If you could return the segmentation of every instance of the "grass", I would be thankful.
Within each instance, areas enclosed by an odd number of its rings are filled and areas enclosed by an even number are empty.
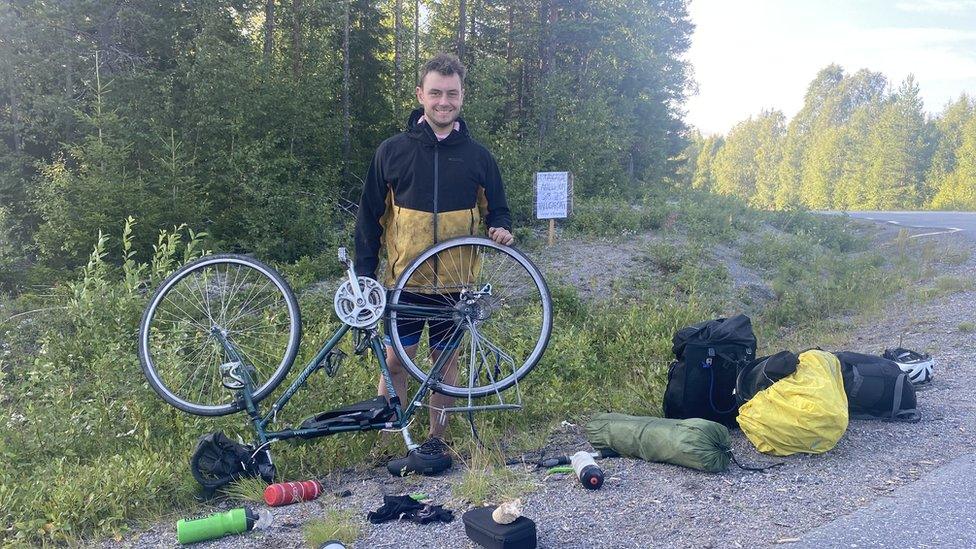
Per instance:
[[[479,415],[477,424],[485,441],[507,441],[503,451],[511,455],[541,447],[554,422],[583,422],[592,412],[610,410],[652,416],[660,413],[673,332],[684,326],[735,312],[729,273],[711,251],[717,243],[740,249],[743,263],[759,272],[774,291],[774,300],[758,305],[753,320],[760,341],[768,351],[828,344],[851,328],[837,319],[877,310],[884,298],[932,274],[930,263],[939,260],[938,252],[918,252],[915,241],[900,239],[891,249],[875,250],[841,218],[826,219],[802,212],[766,213],[749,210],[728,199],[686,193],[674,198],[652,194],[634,208],[619,208],[611,200],[579,204],[571,230],[583,235],[609,236],[650,229],[667,242],[646,248],[649,276],[659,278],[639,295],[589,304],[571,286],[552,286],[556,326],[544,359],[520,385],[526,398],[522,412]],[[181,413],[161,402],[144,381],[135,346],[135,334],[148,294],[174,267],[201,252],[199,239],[175,231],[161,234],[152,259],[143,264],[133,261],[126,228],[121,239],[100,238],[87,265],[71,282],[38,294],[4,300],[0,322],[0,457],[0,524],[0,544],[62,543],[123,534],[141,522],[197,510],[196,486],[185,464],[200,434],[217,430],[249,439],[251,430],[242,415],[206,419]],[[333,470],[360,465],[377,443],[377,434],[354,434],[274,446],[275,462],[283,479],[320,478]],[[315,374],[278,417],[283,425],[294,425],[310,414],[371,396],[375,387],[374,366],[365,357],[356,357],[345,342],[348,359],[335,379]],[[455,489],[457,497],[475,503],[513,497],[531,488],[531,482],[498,465],[499,456],[470,451],[468,471]],[[336,327],[330,297],[318,292],[300,292],[305,343],[296,363],[305,365],[315,350],[311,342],[324,341]],[[359,523],[337,512],[310,527],[316,540],[337,531],[355,539]],[[331,253],[285,269],[305,285],[331,270]],[[248,480],[229,488],[225,498],[258,501],[264,486]],[[121,246],[126,262],[120,266],[106,263],[107,247]],[[463,420],[451,424],[451,441],[471,439]],[[421,414],[411,429],[421,439],[427,414]],[[964,281],[945,279],[935,285],[945,289],[960,288]]]
[[[960,322],[957,327],[958,331],[962,333],[973,333],[976,329],[976,323],[970,322]]]
[[[222,488],[221,491],[225,496],[235,500],[264,503],[264,492],[267,485],[261,478],[242,478]]]
[[[948,245],[941,255],[941,261],[945,264],[955,266],[962,265],[969,261],[972,254],[972,250],[968,248],[948,247]]]
[[[326,512],[325,517],[310,521],[303,526],[303,533],[307,546],[311,549],[317,549],[329,540],[338,540],[349,546],[358,538],[361,530],[361,520],[355,511],[343,511],[331,509]]]
[[[935,289],[942,295],[960,292],[970,291],[976,288],[976,282],[969,277],[955,276],[941,276],[935,279]]]
[[[909,289],[908,293],[909,297],[920,303],[933,299],[956,293],[971,291],[976,289],[976,282],[967,277],[946,275],[936,277],[929,283]]]
[[[463,500],[474,506],[480,506],[490,503],[497,504],[520,497],[533,489],[534,484],[530,476],[522,471],[506,467],[504,455],[500,450],[487,450],[474,446],[465,462],[465,468],[461,480],[452,487],[453,496]]]

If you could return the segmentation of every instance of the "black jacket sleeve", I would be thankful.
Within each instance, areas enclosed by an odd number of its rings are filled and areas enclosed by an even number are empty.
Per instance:
[[[355,270],[358,275],[376,279],[376,272],[379,262],[379,253],[381,245],[382,228],[380,221],[385,212],[386,204],[387,185],[383,172],[383,164],[382,159],[384,147],[382,144],[377,150],[368,171],[364,184],[360,202],[355,230]]]
[[[489,151],[485,150],[487,157],[487,165],[484,186],[488,207],[488,213],[485,220],[488,228],[499,227],[511,231],[512,223],[510,211],[508,207],[501,175],[497,163]]]

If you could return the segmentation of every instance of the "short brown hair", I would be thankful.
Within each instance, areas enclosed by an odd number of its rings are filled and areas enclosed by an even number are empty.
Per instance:
[[[444,76],[449,76],[453,74],[457,74],[463,86],[466,69],[457,56],[447,53],[439,53],[425,63],[419,71],[418,86],[422,87],[426,75],[431,72],[435,71]]]

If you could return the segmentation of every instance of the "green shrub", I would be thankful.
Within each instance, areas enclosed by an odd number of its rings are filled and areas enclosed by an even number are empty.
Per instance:
[[[275,264],[276,268],[288,282],[292,289],[297,292],[314,283],[341,276],[344,272],[344,267],[339,263],[336,250],[331,250],[315,256],[304,256],[294,263],[290,264]]]
[[[585,200],[578,200],[574,205],[572,214],[566,221],[566,226],[573,232],[584,235],[610,237],[614,236],[633,235],[642,229],[642,213],[641,209],[628,203],[608,198],[594,198]]]
[[[757,226],[757,213],[734,198],[691,190],[685,190],[675,205],[677,214],[676,223],[679,230],[683,230],[690,238],[711,244],[718,242],[729,243],[742,232],[752,232]]]
[[[787,233],[806,238],[831,251],[841,253],[846,253],[865,249],[869,242],[866,236],[856,230],[856,225],[847,217],[828,215],[816,214],[803,210],[787,210],[770,213],[770,223],[775,227]]]
[[[655,268],[665,274],[672,274],[677,273],[688,260],[690,256],[686,247],[682,247],[666,242],[658,242],[651,244],[644,249],[644,255],[651,263]]]

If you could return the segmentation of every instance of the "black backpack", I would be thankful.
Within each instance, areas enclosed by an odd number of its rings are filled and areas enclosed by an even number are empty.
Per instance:
[[[908,378],[908,374],[902,371],[896,363],[882,357],[852,352],[837,352],[836,354],[841,364],[845,390],[848,398],[850,416],[855,419],[881,419],[895,421],[918,422],[919,418],[916,408],[916,395],[914,387]]]
[[[679,419],[696,417],[715,421],[734,428],[739,404],[735,395],[736,380],[739,370],[753,360],[757,344],[749,317],[741,314],[727,319],[718,319],[704,322],[684,328],[674,334],[672,350],[676,358],[669,368],[668,382],[664,397],[663,410],[665,417]]]

